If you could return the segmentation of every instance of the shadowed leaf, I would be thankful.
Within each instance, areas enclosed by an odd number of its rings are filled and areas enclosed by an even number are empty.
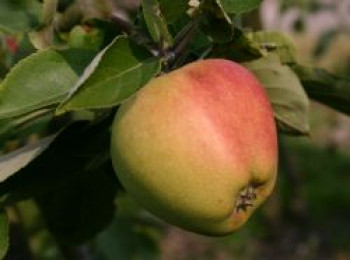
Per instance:
[[[303,86],[309,97],[315,100],[331,107],[335,109],[348,115],[350,115],[350,79],[342,77],[335,76],[323,69],[297,65],[292,67],[295,72],[299,77]]]

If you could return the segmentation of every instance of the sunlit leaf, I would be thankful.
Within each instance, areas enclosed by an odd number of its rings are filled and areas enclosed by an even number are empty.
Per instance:
[[[133,94],[152,78],[157,75],[160,70],[160,59],[155,57],[142,47],[137,45],[125,37],[118,37],[114,42],[101,52],[87,69],[72,92],[67,99],[59,108],[58,113],[66,111],[86,109],[95,109],[112,107],[117,105]]]
[[[76,83],[85,67],[95,54],[91,51],[85,50],[73,50],[75,49],[60,51],[48,49],[33,54],[19,62],[10,72],[0,86],[0,118],[4,118],[18,116],[62,101],[69,91]]]

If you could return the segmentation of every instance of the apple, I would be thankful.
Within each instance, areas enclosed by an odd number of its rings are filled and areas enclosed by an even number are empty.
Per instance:
[[[152,80],[122,105],[117,113],[112,126],[111,155],[113,166],[120,181],[132,198],[155,215],[171,223],[191,231],[207,235],[225,235],[231,233],[243,225],[254,211],[270,194],[275,184],[278,160],[276,128],[272,109],[263,88],[253,74],[239,64],[223,59],[209,59],[191,63],[181,68]]]

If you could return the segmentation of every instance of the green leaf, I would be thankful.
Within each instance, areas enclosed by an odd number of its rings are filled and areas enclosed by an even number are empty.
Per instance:
[[[262,1],[263,0],[218,0],[221,4],[222,5],[225,12],[230,13],[239,14],[251,11],[257,8],[259,8],[258,7]]]
[[[200,6],[201,19],[200,20],[200,25],[203,32],[208,35],[212,38],[214,42],[228,42],[232,39],[234,31],[234,27],[231,19],[225,11],[222,5],[219,0],[204,0]]]
[[[0,259],[3,259],[5,256],[7,252],[9,245],[9,221],[6,213],[5,210],[1,209],[0,210]]]
[[[187,15],[183,15],[180,19],[175,22],[171,24],[171,29],[175,36],[175,41],[174,48],[176,51],[176,47],[183,45],[185,50],[183,51],[197,55],[198,57],[202,57],[203,52],[204,52],[211,48],[212,44],[212,40],[200,30],[198,30],[198,22],[194,21]],[[180,58],[181,60],[181,55],[187,55],[180,52],[181,54],[174,58]]]
[[[164,18],[157,0],[142,0],[143,12],[144,17],[150,34],[154,42],[161,45],[164,49],[171,46],[173,41],[170,32],[168,31],[167,24]]]
[[[200,57],[211,49],[213,44],[211,40],[204,34],[200,31],[197,31],[196,35],[194,36],[192,41],[190,42],[188,46],[188,50],[192,53]]]
[[[315,100],[333,108],[350,116],[350,79],[333,75],[325,70],[323,69],[297,65],[292,67],[295,72],[299,77],[303,86],[307,93],[309,97]]]
[[[33,54],[19,62],[10,72],[0,86],[0,118],[4,118],[18,116],[62,101],[69,91],[76,83],[87,64],[92,58],[94,54],[93,51],[72,49],[61,51],[47,49]]]
[[[274,54],[270,54],[269,56],[261,58],[257,60],[245,63],[243,65],[253,72],[265,88],[270,101],[274,110],[275,117],[280,131],[283,133],[295,135],[307,135],[309,131],[308,109],[309,110],[308,98],[297,76],[288,66],[281,64],[278,56]]]
[[[35,27],[39,24],[40,8],[41,5],[35,0],[16,0],[18,1],[10,0],[0,0],[0,31],[3,31],[7,33],[17,33],[27,31]]]
[[[260,47],[260,49],[269,52],[274,52],[278,54],[282,63],[289,64],[293,64],[297,62],[296,60],[297,52],[295,47],[290,38],[284,34],[277,32],[270,32],[263,31],[259,32],[249,33],[246,34],[249,39]]]
[[[89,109],[96,109],[112,107],[117,105],[133,94],[144,85],[152,78],[158,74],[160,70],[160,59],[151,55],[146,49],[135,44],[126,37],[122,36],[117,38],[96,57],[65,102],[64,101],[58,109],[58,113],[62,113],[66,111]]]
[[[178,1],[170,0],[160,0],[159,2],[160,8],[166,20],[166,22],[171,24],[183,16],[189,8],[188,2],[190,1],[186,0],[176,0]]]

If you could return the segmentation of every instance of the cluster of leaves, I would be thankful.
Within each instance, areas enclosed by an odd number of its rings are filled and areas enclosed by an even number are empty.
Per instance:
[[[276,121],[281,133],[300,135],[308,135],[308,96],[350,115],[349,80],[336,77],[323,70],[305,67],[297,63],[294,47],[287,37],[279,33],[247,31],[240,22],[242,15],[258,7],[262,0],[213,0],[191,1],[152,0],[132,1],[128,4],[122,1],[38,0],[3,0],[0,4],[0,74],[0,185],[0,258],[5,254],[8,243],[8,221],[3,208],[27,198],[34,198],[41,210],[49,228],[59,241],[81,243],[91,238],[111,221],[114,209],[113,199],[119,187],[109,159],[109,130],[115,111],[122,102],[143,87],[147,82],[161,73],[173,70],[195,60],[207,58],[225,58],[241,63],[254,73],[264,85],[274,109]],[[15,46],[8,45],[9,36]],[[10,54],[5,60],[3,53]]]

